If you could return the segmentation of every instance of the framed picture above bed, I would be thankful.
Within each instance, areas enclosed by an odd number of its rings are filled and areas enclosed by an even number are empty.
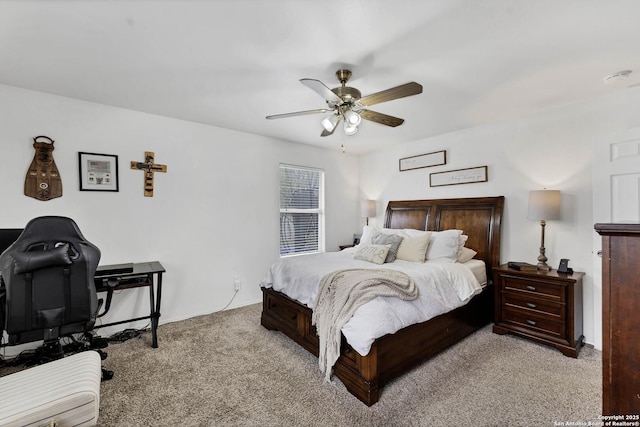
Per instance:
[[[79,171],[80,191],[106,191],[119,192],[118,175],[118,156],[114,155],[93,153],[79,152]]]
[[[431,173],[429,179],[430,187],[453,185],[465,184],[481,182],[488,182],[488,166],[480,166],[478,167]]]
[[[404,158],[399,159],[399,171],[405,171],[415,169],[437,166],[446,164],[446,149],[441,151],[433,152]]]

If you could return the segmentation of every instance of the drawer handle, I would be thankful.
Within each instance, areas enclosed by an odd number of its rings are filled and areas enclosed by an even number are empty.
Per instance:
[[[529,325],[534,326],[536,325],[536,322],[532,320],[526,320],[526,321]]]
[[[532,308],[536,308],[536,304],[528,302],[526,303],[527,307]]]
[[[526,288],[527,289],[533,291],[537,290],[536,289],[535,287],[531,285],[527,285]]]

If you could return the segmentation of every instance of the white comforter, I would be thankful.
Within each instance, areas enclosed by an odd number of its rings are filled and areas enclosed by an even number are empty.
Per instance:
[[[353,316],[343,327],[342,332],[349,344],[362,356],[367,355],[374,340],[387,334],[392,334],[407,326],[425,321],[463,305],[481,291],[482,287],[470,269],[463,264],[432,261],[418,263],[398,260],[380,265],[353,259],[355,248],[351,248],[338,252],[333,252],[284,258],[274,264],[260,285],[283,293],[288,296],[313,309],[320,281],[324,275],[336,270],[354,268],[387,268],[402,271],[414,279],[419,289],[418,299],[406,301],[391,297],[377,297],[357,309]]]

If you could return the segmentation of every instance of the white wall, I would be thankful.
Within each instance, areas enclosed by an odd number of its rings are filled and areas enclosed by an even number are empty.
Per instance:
[[[0,172],[1,228],[23,227],[32,218],[43,215],[61,215],[73,218],[87,238],[102,250],[102,264],[158,260],[167,268],[163,283],[161,324],[219,310],[231,300],[235,275],[242,280],[242,288],[230,307],[235,307],[261,301],[259,284],[271,263],[279,258],[279,162],[325,169],[327,250],[338,250],[338,246],[351,241],[353,230],[359,227],[357,175],[357,158],[334,149],[328,150],[162,117],[0,85]],[[63,197],[48,201],[39,201],[23,195],[24,177],[34,154],[32,137],[45,134],[55,140],[54,158],[63,180]],[[120,192],[115,193],[78,191],[78,151],[119,155]],[[122,292],[114,298],[114,306],[103,322],[148,314],[148,298],[146,289]],[[166,174],[156,173],[154,198],[143,197],[143,172],[130,169],[130,160],[141,161],[146,150],[155,152],[155,162],[169,166]]]
[[[360,160],[360,184],[364,197],[376,199],[378,203],[376,223],[381,225],[384,219],[384,210],[389,200],[492,196],[504,195],[506,199],[502,228],[501,263],[513,260],[537,263],[541,231],[539,222],[527,220],[528,191],[547,188],[562,190],[562,211],[560,221],[547,221],[545,243],[549,266],[557,268],[560,258],[569,258],[572,269],[586,273],[583,283],[584,295],[584,332],[587,342],[601,349],[601,292],[599,276],[594,278],[594,254],[599,248],[593,238],[592,167],[592,145],[604,141],[621,127],[620,117],[632,114],[628,106],[639,104],[638,90],[611,94],[608,98],[546,111],[515,121],[479,127],[405,144],[362,156]],[[429,173],[484,165],[488,166],[488,182],[429,188]],[[398,159],[439,150],[447,150],[447,165],[402,172],[398,172]],[[631,98],[635,102],[612,102],[612,99]]]

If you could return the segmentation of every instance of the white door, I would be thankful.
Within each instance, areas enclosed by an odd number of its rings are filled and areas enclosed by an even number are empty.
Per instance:
[[[608,139],[594,142],[593,150],[593,218],[595,223],[634,222],[640,222],[640,127],[629,129],[625,129],[611,135]],[[599,254],[601,247],[601,237],[594,231],[594,266],[593,270],[594,288],[594,321],[595,343],[602,343],[602,318],[601,314],[602,276],[602,261]]]

